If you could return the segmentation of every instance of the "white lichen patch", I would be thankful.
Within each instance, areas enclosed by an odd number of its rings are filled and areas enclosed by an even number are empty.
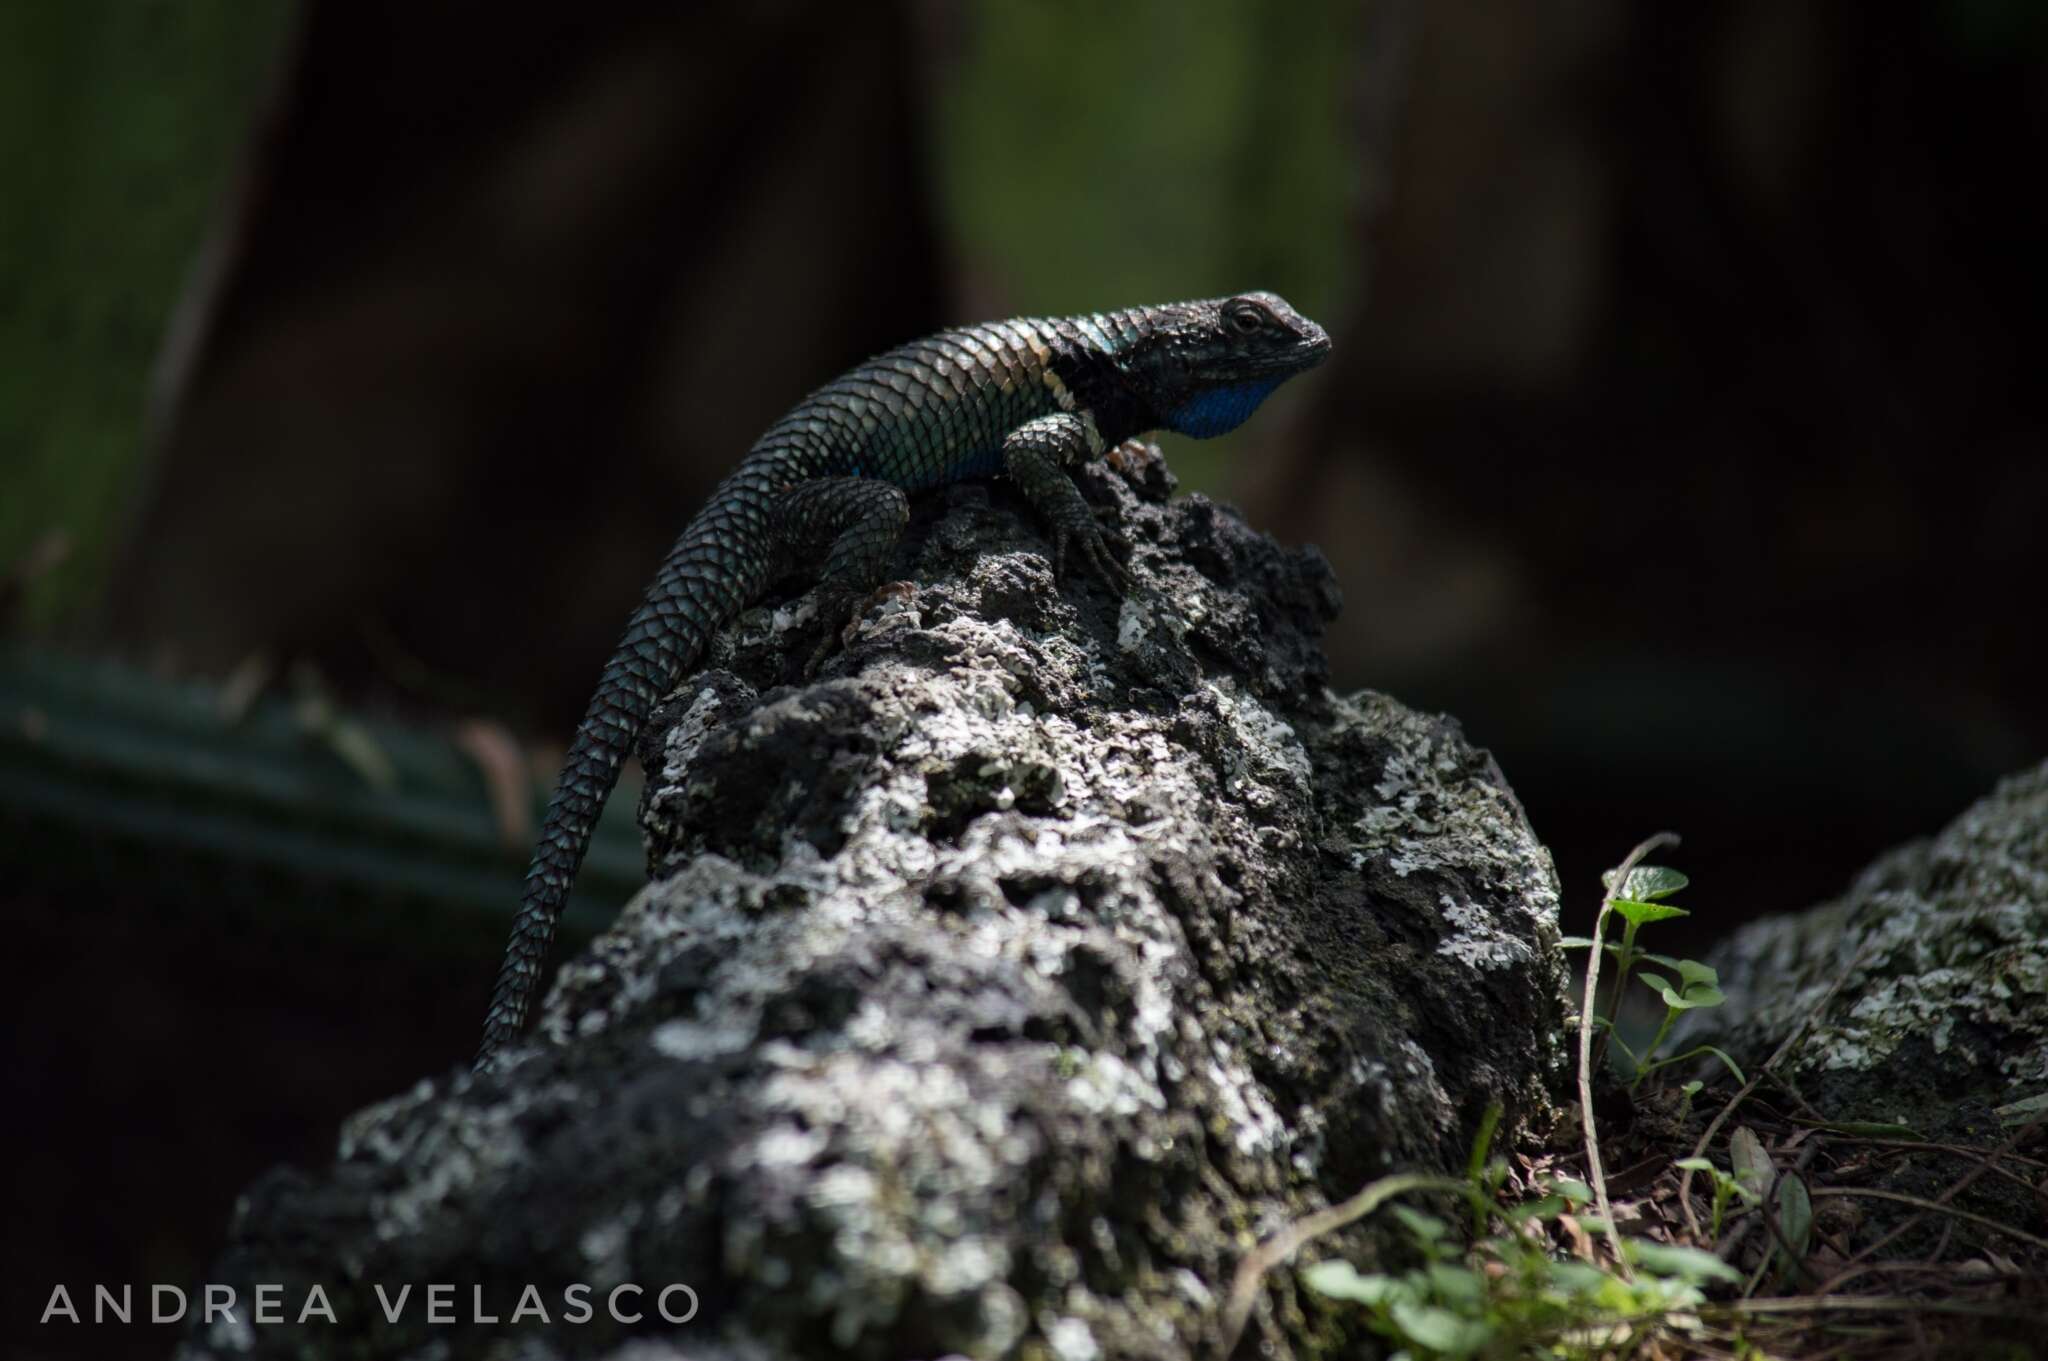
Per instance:
[[[1450,733],[1443,720],[1402,708],[1383,695],[1364,692],[1338,699],[1339,724],[1392,732],[1373,804],[1353,823],[1353,864],[1383,863],[1399,877],[1433,873],[1467,877],[1476,869],[1493,868],[1496,877],[1484,886],[1513,890],[1500,894],[1504,906],[1522,916],[1519,923],[1502,923],[1492,914],[1457,908],[1443,919],[1462,936],[1442,946],[1457,957],[1497,969],[1527,958],[1514,947],[1528,940],[1555,942],[1558,896],[1547,850],[1531,841],[1515,798],[1505,786],[1482,780],[1452,779],[1460,763],[1475,759],[1471,748]]]

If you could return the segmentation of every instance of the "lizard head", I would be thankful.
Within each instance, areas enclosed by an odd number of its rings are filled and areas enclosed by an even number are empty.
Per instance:
[[[1239,426],[1281,382],[1320,363],[1332,349],[1327,333],[1272,292],[1256,291],[1223,298],[1184,303],[1156,309],[1150,329],[1123,358],[1124,371],[1137,381],[1164,428],[1200,439],[1223,434]]]

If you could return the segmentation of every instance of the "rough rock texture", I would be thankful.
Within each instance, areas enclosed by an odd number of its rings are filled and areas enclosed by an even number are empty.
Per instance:
[[[534,1045],[497,1075],[451,1074],[352,1119],[331,1170],[271,1173],[245,1196],[217,1283],[284,1282],[284,1311],[320,1282],[338,1321],[306,1328],[195,1327],[194,1354],[505,1355],[1171,1358],[1211,1355],[1229,1273],[1251,1244],[1394,1166],[1457,1167],[1485,1106],[1499,1100],[1513,1121],[1547,1120],[1563,1064],[1555,875],[1495,766],[1447,720],[1325,689],[1319,634],[1338,597],[1321,556],[1282,550],[1200,496],[1172,503],[1157,451],[1128,445],[1082,478],[1092,500],[1113,505],[1132,549],[1133,593],[1121,606],[1083,575],[1057,585],[1030,517],[1002,488],[962,488],[921,508],[899,565],[916,583],[883,590],[814,683],[799,680],[818,639],[800,595],[753,611],[725,631],[712,667],[671,698],[642,748],[651,777],[642,810],[658,879],[550,994]],[[1242,1354],[1351,1354],[1340,1324],[1278,1272],[1270,1281]],[[473,1303],[507,1321],[529,1283],[552,1318],[573,1282],[591,1286],[595,1319],[545,1328],[476,1323]],[[420,1299],[387,1324],[370,1285],[452,1282],[454,1325],[428,1325]],[[671,1281],[694,1287],[702,1309],[681,1327],[655,1317],[654,1292]],[[604,1293],[622,1281],[646,1287],[637,1328],[610,1320]]]
[[[1905,1122],[1924,1134],[1975,1139],[2001,1126],[1997,1110],[2048,1091],[2048,764],[2005,781],[1931,840],[1907,844],[1871,864],[1844,897],[1802,914],[1764,919],[1739,930],[1711,956],[1729,1001],[1717,1011],[1699,1013],[1689,1039],[1713,1037],[1753,1063],[1771,1055],[1792,1027],[1826,1001],[1826,1006],[1781,1070],[1815,1107],[1840,1120]]]

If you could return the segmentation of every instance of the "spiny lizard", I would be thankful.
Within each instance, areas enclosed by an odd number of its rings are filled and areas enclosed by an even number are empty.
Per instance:
[[[779,564],[823,555],[818,598],[829,640],[883,576],[909,516],[907,493],[1002,472],[1018,486],[1052,530],[1056,576],[1073,545],[1120,596],[1126,576],[1066,469],[1145,431],[1164,429],[1195,437],[1217,436],[1239,426],[1280,383],[1320,362],[1331,349],[1327,334],[1271,292],[1053,319],[1016,319],[943,332],[884,353],[811,394],[765,433],[684,530],[631,619],[576,732],[547,810],[486,1018],[477,1067],[485,1069],[521,1030],[572,881],[588,847],[594,823],[654,705],[701,659],[712,633],[763,591]]]

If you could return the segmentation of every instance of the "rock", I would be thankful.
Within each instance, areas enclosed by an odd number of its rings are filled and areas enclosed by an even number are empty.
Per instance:
[[[1081,477],[1090,499],[1114,505],[1131,550],[1132,594],[1120,603],[1083,574],[1056,584],[1032,517],[1002,488],[965,487],[920,508],[900,562],[912,581],[880,592],[814,682],[799,678],[820,637],[801,595],[774,597],[724,630],[712,659],[659,712],[640,753],[650,775],[641,811],[656,880],[556,983],[531,1046],[490,1076],[452,1073],[351,1119],[330,1170],[271,1173],[244,1196],[217,1283],[282,1282],[286,1313],[317,1282],[338,1319],[306,1330],[195,1326],[190,1354],[618,1356],[1176,1358],[1213,1354],[1231,1270],[1254,1243],[1393,1167],[1460,1168],[1486,1106],[1503,1103],[1510,1126],[1549,1122],[1565,1067],[1555,874],[1498,770],[1449,720],[1326,689],[1320,635],[1339,598],[1321,555],[1283,550],[1201,496],[1170,503],[1156,451],[1133,446]],[[1340,1319],[1275,1274],[1251,1329],[1303,1358],[1347,1349]],[[389,1323],[370,1289],[452,1282],[456,1324],[429,1325],[420,1298]],[[688,1284],[700,1310],[681,1326],[656,1317],[656,1291]],[[638,1326],[611,1317],[606,1291],[639,1284]],[[563,1290],[587,1284],[595,1318],[563,1326]],[[529,1284],[553,1323],[509,1318]]]
[[[1764,918],[1741,929],[1710,955],[1729,1001],[1717,1011],[1698,1013],[1689,1037],[1711,1037],[1752,1062],[1762,1062],[1816,1006],[1823,1010],[1781,1069],[1814,1105],[1845,1120],[1900,1122],[1927,1133],[1963,1133],[1998,1126],[1993,1109],[2048,1089],[2048,764],[2006,780],[1932,839],[1890,851],[1864,871],[1844,897],[1801,914]]]
[[[1708,955],[1728,999],[1718,1010],[1691,1013],[1672,1050],[1706,1040],[1729,1050],[1750,1070],[1767,1060],[1799,1026],[1811,1022],[1774,1071],[1797,1092],[1803,1117],[1831,1122],[1849,1138],[1886,1136],[1954,1147],[1961,1156],[1880,1148],[1854,1180],[1876,1194],[1854,1202],[1857,1245],[1880,1243],[1899,1261],[2015,1251],[2015,1240],[1987,1227],[2000,1222],[2038,1235],[2041,1214],[2000,1177],[1987,1177],[1980,1154],[2005,1146],[2048,1109],[2048,764],[2007,779],[1933,838],[1888,852],[1862,873],[1845,896],[1802,913],[1751,922]],[[1887,1195],[1945,1199],[1976,1221],[1916,1212]]]

